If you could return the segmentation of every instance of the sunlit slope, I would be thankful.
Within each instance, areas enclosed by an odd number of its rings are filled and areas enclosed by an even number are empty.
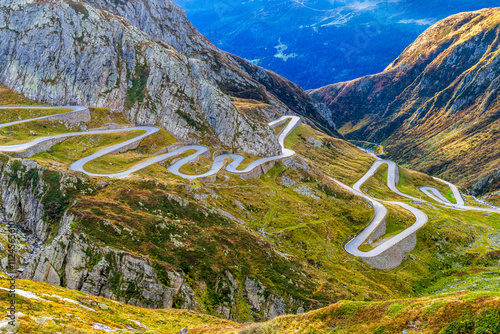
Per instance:
[[[498,55],[499,45],[500,9],[494,8],[454,15],[433,25],[412,44],[382,73],[365,77],[352,81],[328,86],[310,92],[313,96],[329,105],[342,133],[349,138],[365,140],[384,144],[388,157],[423,172],[447,179],[468,188],[479,196],[499,189],[500,151],[497,146],[500,141],[500,102],[498,98],[499,78]]]

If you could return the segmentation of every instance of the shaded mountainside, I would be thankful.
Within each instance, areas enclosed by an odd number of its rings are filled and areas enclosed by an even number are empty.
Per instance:
[[[0,81],[8,87],[37,101],[55,104],[78,104],[125,109],[129,120],[142,124],[158,124],[180,140],[191,142],[206,142],[216,147],[226,147],[261,155],[275,154],[279,149],[274,132],[264,124],[278,115],[294,112],[317,119],[324,124],[325,107],[314,101],[300,89],[284,79],[280,79],[281,84],[268,87],[290,86],[284,99],[282,89],[276,89],[276,94],[250,76],[232,57],[218,50],[194,29],[186,19],[184,12],[169,0],[146,1],[133,0],[119,3],[107,1],[71,2],[49,1],[39,2],[11,1],[1,3],[0,34]],[[270,108],[257,108],[251,117],[238,110],[238,104],[233,101],[234,97],[260,101]],[[249,65],[258,80],[275,82],[277,77],[262,69]]]
[[[238,55],[285,77],[307,89],[316,88],[336,82],[341,82],[380,72],[426,29],[439,20],[460,12],[469,11],[498,6],[496,0],[435,0],[431,2],[419,0],[379,0],[375,1],[327,0],[302,0],[298,1],[264,0],[241,1],[235,0],[176,0],[187,12],[190,21],[219,48]]]
[[[408,164],[421,171],[446,178],[471,189],[478,195],[498,190],[498,171],[500,167],[500,151],[497,146],[500,141],[500,101],[499,96],[500,80],[499,75],[500,9],[486,9],[480,11],[458,14],[439,22],[427,30],[392,63],[382,73],[328,86],[308,92],[314,97],[329,106],[341,131],[347,138],[375,142],[383,142],[389,157]]]

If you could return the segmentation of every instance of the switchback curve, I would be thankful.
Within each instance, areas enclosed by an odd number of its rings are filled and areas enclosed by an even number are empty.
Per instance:
[[[388,164],[388,171],[387,184],[391,191],[414,201],[425,202],[420,199],[402,193],[396,187],[399,177],[397,164],[388,160],[377,160],[363,177],[351,187],[331,177],[328,178],[355,195],[363,198],[372,204],[374,211],[374,215],[368,226],[358,235],[345,245],[345,250],[351,255],[362,258],[366,262],[379,269],[393,269],[400,265],[406,252],[413,250],[416,244],[416,232],[427,223],[428,217],[424,212],[407,204],[399,202],[378,200],[363,193],[360,188],[376,171],[383,164]],[[195,152],[171,165],[168,169],[171,173],[187,179],[193,179],[204,178],[216,175],[219,170],[223,168],[226,161],[232,161],[224,168],[229,172],[239,174],[248,173],[266,163],[293,156],[296,152],[285,148],[284,142],[286,137],[297,127],[302,123],[298,116],[284,116],[268,124],[273,128],[290,120],[278,137],[282,151],[280,155],[256,160],[243,170],[236,169],[244,161],[244,156],[237,154],[225,154],[217,156],[208,172],[198,175],[188,175],[180,172],[180,168],[185,164],[194,161],[201,155],[209,151],[208,147],[200,145],[191,145],[182,147],[170,152],[146,160],[121,173],[105,174],[94,174],[84,170],[84,165],[90,161],[138,142],[160,130],[157,126],[141,126],[112,129],[83,131],[39,138],[28,143],[14,145],[0,146],[0,151],[9,152],[20,152],[49,141],[83,135],[102,134],[129,131],[144,131],[144,133],[132,139],[101,150],[72,164],[69,169],[92,176],[120,178],[124,178],[139,170],[151,165],[182,154],[191,150]],[[409,211],[415,216],[416,220],[412,226],[367,252],[360,251],[359,247],[369,239],[375,240],[385,234],[385,219],[388,212],[383,203],[397,205]],[[500,212],[494,209],[471,207],[466,206],[457,187],[448,182],[437,179],[449,186],[457,200],[457,204],[453,204],[436,189],[432,187],[423,187],[419,190],[439,203],[453,209],[462,210],[474,210],[494,212]],[[71,121],[81,112],[84,118],[90,119],[90,113],[86,107],[56,107],[72,109],[67,113],[40,117],[1,124],[0,128],[32,121],[48,119],[65,119]],[[16,109],[23,108],[39,109],[55,107],[23,106],[21,107],[2,107],[2,109]]]
[[[89,176],[96,177],[125,178],[135,172],[151,165],[180,155],[188,151],[196,151],[186,157],[181,159],[168,168],[171,173],[189,180],[209,177],[217,174],[227,160],[232,160],[225,168],[228,172],[239,174],[246,174],[266,163],[293,156],[295,152],[285,148],[284,142],[287,136],[302,123],[300,117],[294,116],[284,116],[268,124],[272,128],[289,121],[285,128],[279,133],[278,140],[282,150],[280,155],[258,159],[242,170],[236,169],[244,161],[245,157],[239,154],[225,154],[217,156],[208,172],[198,175],[190,175],[180,172],[180,168],[187,163],[195,161],[201,155],[209,151],[208,147],[201,145],[190,145],[179,148],[167,153],[147,159],[122,172],[106,174],[91,173],[84,169],[85,164],[100,157],[113,153],[132,144],[136,143],[161,130],[156,126],[139,126],[100,130],[92,130],[55,135],[36,139],[27,143],[11,145],[0,146],[0,151],[7,152],[21,152],[41,144],[60,139],[64,139],[75,136],[101,134],[135,131],[144,131],[144,133],[134,138],[101,150],[75,162],[69,166],[69,170],[81,172]],[[81,113],[87,113],[88,109],[82,106],[73,106],[57,107],[49,106],[13,106],[11,107],[1,107],[0,109],[70,109],[70,112],[33,118],[0,124],[0,128],[38,120],[55,120]]]

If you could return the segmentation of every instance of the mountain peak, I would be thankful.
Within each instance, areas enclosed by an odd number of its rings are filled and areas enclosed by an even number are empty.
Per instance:
[[[388,155],[403,163],[407,163],[424,172],[435,174],[456,181],[472,190],[475,183],[496,173],[498,166],[498,158],[495,154],[489,155],[480,152],[496,146],[499,139],[492,129],[500,111],[498,95],[500,73],[498,69],[500,42],[500,8],[490,8],[482,10],[457,14],[435,24],[428,29],[380,74],[363,77],[353,81],[335,84],[310,91],[311,96],[328,105],[343,134],[351,139],[359,139],[386,144]],[[478,170],[474,165],[477,160],[487,161],[486,168]],[[458,147],[468,147],[467,152]],[[476,195],[482,193],[475,190]]]

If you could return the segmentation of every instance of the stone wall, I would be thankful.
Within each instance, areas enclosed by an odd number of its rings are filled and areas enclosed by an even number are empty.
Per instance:
[[[379,255],[372,257],[362,257],[363,260],[370,265],[375,268],[383,270],[388,270],[397,268],[401,264],[405,257],[407,253],[411,252],[416,246],[417,240],[416,231],[392,247],[385,251]]]
[[[51,139],[43,141],[33,146],[22,152],[16,154],[17,157],[28,158],[33,156],[41,152],[46,152],[48,151],[55,145],[62,142],[68,138],[69,137],[61,137],[59,138]]]
[[[91,120],[91,116],[90,111],[88,108],[83,108],[67,113],[53,115],[47,118],[47,120],[53,120],[51,121],[59,120],[66,121],[70,123],[85,123],[90,121]]]

